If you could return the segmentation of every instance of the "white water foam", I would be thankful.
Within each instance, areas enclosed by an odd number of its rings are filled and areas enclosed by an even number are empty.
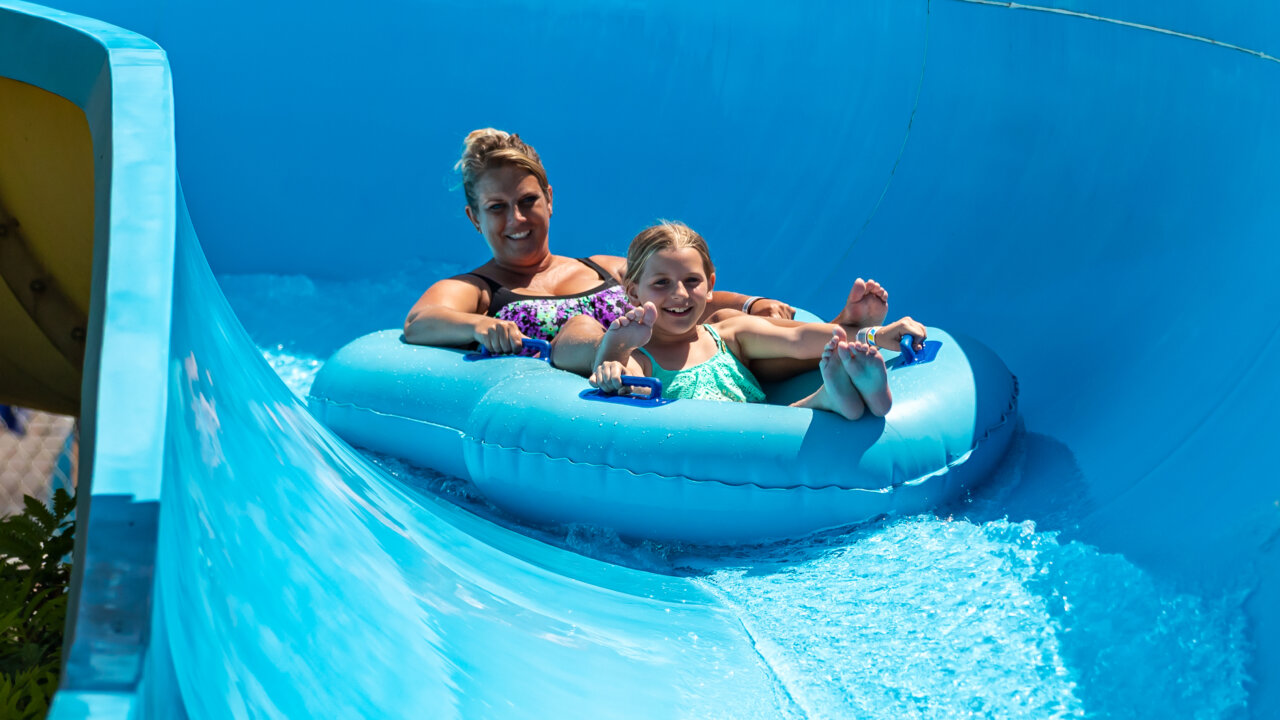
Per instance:
[[[1051,439],[1023,432],[1005,466],[978,498],[958,510],[970,519],[919,515],[779,544],[727,550],[630,541],[602,528],[528,526],[489,505],[470,483],[379,455],[372,458],[411,489],[445,498],[496,523],[590,557],[651,572],[687,575],[733,609],[799,712],[810,718],[1130,718],[1230,718],[1247,713],[1249,648],[1241,588],[1176,588],[1151,576],[1125,558],[1064,537],[1059,530],[1081,511],[1064,501],[1042,499],[1069,495],[1062,484],[1071,482],[1070,452]],[[244,276],[221,279],[229,298],[271,364],[295,393],[304,397],[324,357],[343,342],[371,330],[397,326],[420,289],[403,276],[383,283],[324,282],[290,277]],[[1052,526],[1004,519],[1011,507]],[[1060,492],[1042,493],[1033,489],[1038,480]],[[456,271],[442,268],[429,278]],[[323,329],[297,327],[319,322]]]

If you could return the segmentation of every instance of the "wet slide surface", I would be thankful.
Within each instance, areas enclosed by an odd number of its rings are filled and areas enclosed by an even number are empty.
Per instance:
[[[1276,183],[1280,74],[1273,8],[1244,3],[1231,18],[1173,4],[1023,6],[937,1],[743,9],[733,5],[496,3],[492,15],[449,2],[309,7],[305,14],[233,3],[205,10],[142,3],[61,5],[151,36],[169,52],[184,202],[171,194],[172,313],[159,315],[166,351],[163,432],[144,442],[117,430],[119,409],[98,405],[99,451],[118,458],[164,441],[152,602],[141,671],[110,683],[72,668],[58,717],[79,717],[109,700],[154,717],[348,716],[563,717],[1131,717],[1266,717],[1280,709],[1279,492],[1265,459],[1275,433],[1266,419],[1280,396],[1276,343]],[[405,306],[429,279],[483,259],[447,173],[462,135],[485,124],[519,131],[540,149],[557,192],[553,241],[562,255],[614,251],[654,217],[681,218],[717,248],[720,282],[820,310],[840,301],[852,277],[871,274],[891,289],[893,310],[984,339],[1020,378],[1024,427],[998,476],[961,506],[790,543],[728,552],[629,543],[588,528],[524,528],[493,512],[454,480],[354,452],[328,435],[259,357],[264,349],[300,390],[313,366],[349,337],[399,323]],[[457,27],[495,28],[523,42],[483,44]]]

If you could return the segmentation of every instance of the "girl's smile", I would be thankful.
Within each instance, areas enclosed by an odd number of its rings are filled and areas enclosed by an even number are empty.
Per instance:
[[[681,335],[695,329],[712,295],[715,274],[708,276],[701,256],[695,248],[662,249],[649,257],[638,283],[629,289],[636,306],[651,301],[659,311],[654,327],[655,332],[672,335]]]

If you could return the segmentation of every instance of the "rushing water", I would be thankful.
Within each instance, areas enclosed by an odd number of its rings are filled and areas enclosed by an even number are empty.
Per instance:
[[[1035,520],[1010,516],[1020,488],[1043,480],[1028,457],[1055,443],[1022,430],[998,475],[973,497],[946,513],[904,517],[789,542],[727,550],[623,540],[600,527],[529,527],[488,505],[468,482],[373,454],[372,459],[411,489],[440,496],[497,523],[584,555],[652,572],[689,577],[732,607],[783,689],[797,717],[822,718],[1052,718],[1223,718],[1246,714],[1249,648],[1243,610],[1244,588],[1184,589],[1160,580],[1124,558],[1068,538],[1074,509],[1068,501],[1030,514]],[[398,325],[425,277],[438,276],[454,268],[416,268],[384,282],[319,281],[298,277],[242,276],[220,278],[225,292],[270,364],[295,393],[304,398],[324,358],[344,342],[366,332]]]

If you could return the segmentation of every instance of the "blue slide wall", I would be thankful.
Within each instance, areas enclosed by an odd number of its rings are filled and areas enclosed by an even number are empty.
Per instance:
[[[1278,435],[1270,412],[1280,401],[1279,321],[1280,221],[1280,5],[1060,1],[1037,7],[966,0],[849,3],[415,2],[274,4],[65,1],[56,6],[135,30],[164,46],[172,66],[177,158],[187,203],[174,202],[177,236],[165,476],[188,479],[163,512],[157,610],[192,618],[152,632],[151,686],[197,688],[179,701],[154,691],[156,707],[179,702],[195,717],[234,696],[302,711],[315,697],[289,697],[280,687],[322,687],[327,670],[288,665],[272,649],[281,637],[313,637],[312,659],[360,651],[343,645],[343,622],[375,632],[382,606],[290,623],[301,607],[351,608],[351,588],[295,585],[284,600],[234,586],[246,567],[277,569],[319,548],[281,546],[280,537],[352,538],[340,557],[386,555],[369,573],[418,578],[435,562],[496,596],[528,603],[530,638],[554,615],[536,599],[569,597],[603,634],[642,627],[652,606],[566,592],[564,584],[614,598],[651,596],[686,610],[685,627],[720,641],[723,662],[744,668],[733,680],[681,707],[653,687],[685,687],[659,668],[678,655],[715,667],[704,646],[668,645],[639,631],[633,686],[610,688],[650,715],[697,716],[701,704],[767,696],[770,680],[715,603],[689,587],[543,551],[442,508],[429,518],[365,475],[300,414],[265,376],[231,391],[201,377],[201,368],[234,367],[251,345],[211,294],[191,225],[214,271],[369,276],[417,261],[477,262],[483,249],[463,219],[448,170],[467,129],[490,125],[520,132],[543,153],[556,192],[554,246],[562,255],[620,250],[636,229],[660,216],[688,221],[718,249],[721,282],[815,308],[833,307],[854,275],[872,275],[891,289],[893,310],[984,339],[1020,378],[1027,459],[1039,480],[1011,494],[1007,511],[1133,561],[1163,580],[1192,588],[1240,587],[1253,646],[1249,708],[1257,718],[1280,714],[1280,487],[1266,461]],[[365,535],[320,512],[291,536],[243,508],[286,514],[286,498],[213,492],[261,465],[261,448],[209,444],[216,424],[275,424],[280,487],[301,489],[329,476],[348,478],[331,502],[371,508]],[[417,667],[424,698],[438,685],[470,703],[498,703],[492,657],[534,647],[503,633],[499,616],[448,608],[435,628],[458,642],[463,676],[448,678]],[[537,680],[507,693],[536,703],[588,712],[609,700],[581,693],[566,698]],[[393,675],[322,699],[333,708],[393,697],[409,679]],[[63,715],[101,690],[127,691],[129,681],[77,681],[74,651]],[[236,687],[236,666],[281,670],[258,688]],[[447,551],[406,561],[399,542]],[[231,633],[227,618],[278,637]],[[497,712],[485,705],[454,708],[463,718]],[[351,571],[338,560],[317,575]],[[147,255],[162,265],[174,248]]]

